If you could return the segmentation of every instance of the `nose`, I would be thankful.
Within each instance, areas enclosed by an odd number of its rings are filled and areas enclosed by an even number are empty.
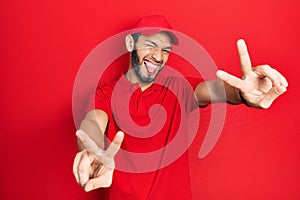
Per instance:
[[[156,48],[154,52],[153,50],[152,57],[156,62],[161,62],[163,58],[163,51],[159,48],[157,48],[157,50]]]

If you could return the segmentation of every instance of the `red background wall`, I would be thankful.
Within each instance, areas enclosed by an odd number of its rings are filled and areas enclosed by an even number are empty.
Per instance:
[[[43,1],[33,0],[25,1],[13,0],[0,2],[0,52],[1,118],[0,147],[1,157],[0,172],[1,176],[0,189],[0,199],[97,199],[99,192],[86,193],[76,184],[72,174],[72,162],[77,150],[75,142],[75,128],[72,116],[72,90],[76,74],[83,60],[95,46],[112,35],[129,28],[141,16],[149,14],[164,14],[177,30],[189,35],[200,43],[210,54],[219,67],[240,76],[235,41],[239,38],[245,38],[254,64],[270,63],[286,76],[289,82],[288,90],[268,111],[252,109],[242,106],[228,106],[227,115],[223,132],[217,144],[211,153],[203,159],[198,159],[198,153],[201,143],[201,136],[196,139],[191,148],[191,159],[192,182],[195,199],[215,200],[222,199],[286,199],[293,200],[300,199],[300,133],[298,112],[300,111],[298,104],[300,86],[298,82],[300,33],[299,18],[299,3],[295,0],[263,0],[241,1],[237,0],[223,1],[219,0],[203,1],[190,0],[184,1],[100,1],[92,0],[88,1],[54,0]]]

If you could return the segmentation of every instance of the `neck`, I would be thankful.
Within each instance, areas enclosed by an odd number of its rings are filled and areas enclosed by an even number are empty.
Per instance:
[[[153,83],[154,82],[148,83],[142,82],[136,75],[133,69],[130,67],[128,71],[126,72],[125,76],[128,81],[132,83],[138,83],[142,91],[143,91],[150,87]]]

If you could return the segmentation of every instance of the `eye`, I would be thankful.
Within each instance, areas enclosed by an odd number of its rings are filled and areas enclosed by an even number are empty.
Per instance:
[[[146,46],[149,47],[153,48],[157,48],[158,46],[154,41],[150,40],[146,40],[145,43]]]
[[[155,48],[156,46],[154,44],[150,43],[146,43],[146,46],[151,48]]]
[[[170,52],[170,50],[168,49],[163,49],[163,52],[167,54],[171,53]]]

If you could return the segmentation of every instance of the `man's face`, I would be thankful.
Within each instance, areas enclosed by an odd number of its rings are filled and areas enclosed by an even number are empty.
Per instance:
[[[151,36],[147,36],[141,35],[138,40],[135,44],[135,49],[131,55],[131,64],[134,70],[136,75],[142,83],[150,83],[154,81],[158,74],[165,64],[167,62],[169,54],[171,50],[171,38],[167,33],[161,32]]]

